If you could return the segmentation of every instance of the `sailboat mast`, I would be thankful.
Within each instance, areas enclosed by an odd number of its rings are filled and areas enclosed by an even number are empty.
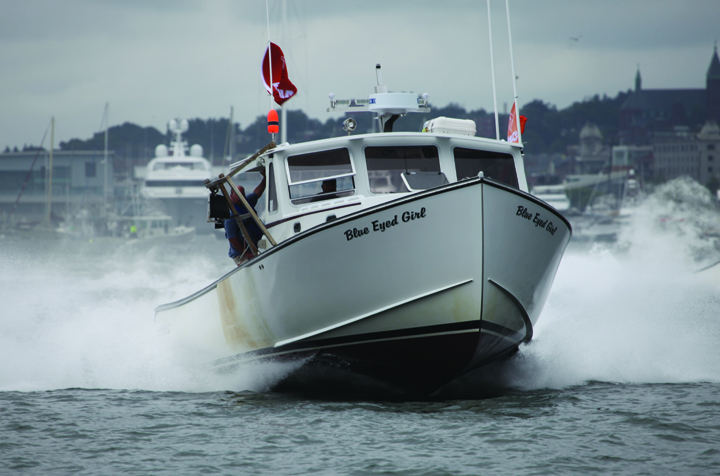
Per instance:
[[[235,132],[234,123],[234,111],[232,105],[230,109],[229,132],[229,160],[231,163],[234,159],[236,154],[235,150],[236,144]]]
[[[54,133],[54,115],[51,119],[51,135],[50,142],[49,163],[47,177],[47,195],[46,218],[46,222],[51,223],[52,191],[53,162]]]
[[[105,205],[107,205],[108,195],[108,181],[109,183],[108,174],[109,165],[108,162],[108,102],[105,106],[104,117],[105,121],[104,142],[104,191]]]

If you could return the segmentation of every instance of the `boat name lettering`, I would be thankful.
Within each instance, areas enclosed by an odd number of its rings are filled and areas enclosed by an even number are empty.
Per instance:
[[[379,231],[383,232],[390,227],[398,224],[398,218],[396,214],[392,220],[388,220],[384,222],[380,222],[377,220],[372,221],[373,227],[373,231]]]
[[[552,235],[558,230],[558,226],[553,224],[549,219],[541,219],[540,213],[535,213],[534,215],[524,206],[520,205],[517,209],[516,216],[520,216],[520,217],[532,222],[536,227],[540,227],[546,230]]]
[[[376,220],[372,221],[372,231],[375,232],[379,231],[383,232],[394,226],[399,224],[400,220],[404,223],[414,220],[424,218],[426,217],[426,208],[422,207],[419,211],[406,211],[402,213],[399,220],[397,214],[391,220],[382,221]],[[370,233],[370,228],[366,227],[364,228],[353,228],[344,232],[347,241],[361,237]]]
[[[423,218],[426,216],[426,210],[423,206],[419,212],[412,211],[408,212],[407,211],[402,214],[402,221],[405,222],[412,220]]]
[[[348,242],[354,238],[358,238],[364,235],[369,233],[369,228],[366,227],[362,229],[353,228],[352,230],[348,230],[344,232],[345,235]]]

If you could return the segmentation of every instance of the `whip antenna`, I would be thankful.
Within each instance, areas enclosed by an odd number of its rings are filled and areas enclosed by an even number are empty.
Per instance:
[[[493,40],[491,23],[491,19],[490,0],[486,0],[487,5],[488,17],[488,28],[490,44],[491,73],[492,77],[493,96],[495,120],[496,140],[499,140],[499,124],[497,103],[497,99],[495,77],[494,63],[493,52]]]
[[[506,10],[508,29],[509,48],[510,52],[511,67],[513,88],[515,108],[515,116],[518,138],[518,144],[522,147],[521,126],[519,106],[517,100],[518,98],[516,86],[516,77],[514,65],[514,58],[512,46],[512,39],[510,23],[509,0],[506,0]]]

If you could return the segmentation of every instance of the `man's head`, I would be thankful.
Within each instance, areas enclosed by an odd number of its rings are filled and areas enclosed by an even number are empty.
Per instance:
[[[230,196],[233,203],[236,204],[240,203],[240,199],[233,189]],[[241,194],[245,197],[245,191],[243,186],[237,186],[237,187]]]
[[[329,179],[331,180],[326,180],[322,182],[321,187],[323,193],[326,193],[335,192],[337,188],[337,181],[334,179]]]

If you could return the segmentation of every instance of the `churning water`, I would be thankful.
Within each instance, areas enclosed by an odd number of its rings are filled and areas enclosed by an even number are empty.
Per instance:
[[[192,359],[153,326],[154,306],[185,297],[233,268],[223,240],[197,236],[189,243],[148,247],[135,244],[81,243],[54,238],[3,236],[0,247],[0,474],[351,474],[459,475],[490,474],[720,474],[720,284],[695,271],[717,260],[717,212],[686,183],[677,182],[648,198],[614,245],[571,245],[560,267],[548,302],[535,330],[534,340],[507,362],[497,365],[493,384],[502,389],[491,398],[415,402],[315,399],[266,392],[267,386],[291,369],[281,365],[255,365],[232,375],[212,375],[192,365]]]

